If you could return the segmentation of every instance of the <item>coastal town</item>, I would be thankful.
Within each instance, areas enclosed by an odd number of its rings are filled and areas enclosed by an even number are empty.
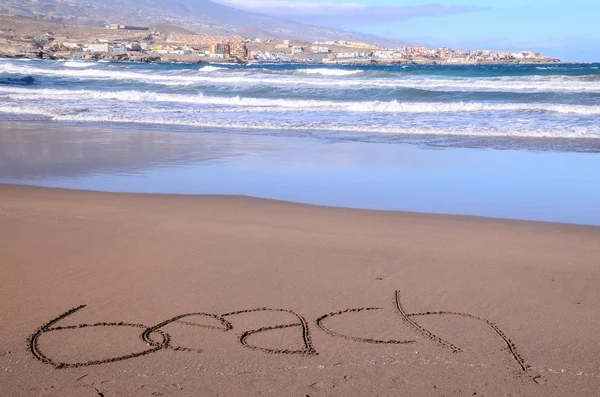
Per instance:
[[[221,62],[241,63],[252,62],[283,62],[333,64],[363,64],[367,63],[382,64],[439,64],[462,65],[505,63],[513,64],[524,63],[554,63],[560,61],[532,51],[520,51],[516,52],[485,50],[467,50],[444,48],[434,48],[416,45],[397,48],[388,48],[369,43],[338,40],[309,42],[300,40],[281,40],[234,36],[197,34],[174,26],[148,27],[137,27],[115,23],[100,27],[87,27],[83,30],[88,34],[72,34],[71,29],[53,29],[50,24],[48,31],[38,29],[34,34],[20,34],[13,29],[0,28],[0,56],[20,58],[63,59],[190,63]],[[16,17],[0,16],[4,20]]]

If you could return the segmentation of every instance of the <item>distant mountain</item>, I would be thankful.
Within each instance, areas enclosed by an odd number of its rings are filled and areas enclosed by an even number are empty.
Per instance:
[[[412,44],[404,41],[345,31],[282,20],[267,16],[239,10],[207,0],[0,0],[0,13],[39,17],[58,20],[64,22],[97,25],[109,23],[120,23],[150,26],[161,23],[180,26],[199,33],[212,34],[252,36],[267,39],[301,39],[309,41],[344,40],[373,43],[382,46],[396,47]]]

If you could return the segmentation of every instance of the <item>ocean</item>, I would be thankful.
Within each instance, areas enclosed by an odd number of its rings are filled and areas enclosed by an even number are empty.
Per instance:
[[[334,141],[351,141],[393,144],[402,143],[441,147],[470,147],[543,151],[600,152],[600,64],[506,65],[476,66],[358,65],[339,66],[283,64],[217,65],[61,62],[2,59],[0,63],[0,120],[47,120],[55,123],[140,125],[146,128],[179,128],[193,133],[216,132],[293,137],[306,137]]]

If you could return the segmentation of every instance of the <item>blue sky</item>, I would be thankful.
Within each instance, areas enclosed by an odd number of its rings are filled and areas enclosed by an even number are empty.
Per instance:
[[[298,21],[397,38],[430,45],[469,49],[534,50],[569,61],[600,61],[600,0],[400,0],[329,0],[325,1],[303,0],[218,0],[219,2],[243,9]]]

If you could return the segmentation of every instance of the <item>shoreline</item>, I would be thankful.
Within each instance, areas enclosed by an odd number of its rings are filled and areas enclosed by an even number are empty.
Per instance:
[[[519,136],[463,134],[429,134],[407,133],[402,135],[406,140],[389,141],[373,139],[363,139],[359,136],[355,139],[340,140],[340,142],[349,142],[369,144],[402,145],[407,145],[415,147],[449,149],[488,149],[500,151],[517,151],[531,153],[570,153],[591,154],[600,153],[600,138],[579,136],[557,137],[526,135]],[[0,113],[0,121],[16,124],[62,126],[68,128],[78,127],[94,129],[102,128],[119,131],[126,131],[132,128],[138,131],[159,131],[167,127],[177,133],[192,133],[198,131],[246,136],[273,136],[283,138],[308,139],[316,139],[311,136],[287,135],[271,135],[267,133],[261,133],[259,129],[251,129],[227,127],[212,127],[196,126],[192,124],[173,124],[154,122],[110,121],[97,120],[91,121],[69,120],[56,120],[51,116],[40,114],[20,114],[8,113]],[[449,141],[438,145],[433,142],[425,142],[428,138],[442,138]],[[561,144],[562,149],[547,148],[541,143],[549,142]],[[510,147],[501,144],[505,140],[522,143],[523,146]],[[467,139],[468,143],[458,144],[449,144],[454,138],[457,142]],[[334,135],[327,139],[336,140]]]
[[[177,193],[133,192],[110,191],[79,189],[22,184],[4,183],[0,182],[0,190],[23,189],[23,191],[40,189],[41,194],[45,191],[51,192],[53,191],[78,194],[100,195],[129,197],[133,199],[137,197],[150,197],[154,196],[166,199],[172,198],[209,199],[216,199],[250,201],[263,202],[266,206],[271,203],[275,205],[294,206],[321,209],[325,211],[354,212],[358,213],[386,215],[413,218],[433,218],[479,222],[499,222],[518,225],[537,224],[551,226],[568,226],[585,228],[600,229],[600,225],[524,219],[495,217],[476,215],[395,210],[385,209],[373,209],[308,203],[246,195],[228,194],[211,194]]]
[[[373,209],[320,204],[316,204],[246,195],[230,194],[211,194],[177,193],[133,192],[111,191],[67,188],[24,184],[4,183],[0,182],[0,191],[5,190],[21,191],[28,194],[30,190],[34,194],[36,189],[42,194],[46,192],[52,194],[61,192],[65,194],[100,195],[116,198],[120,197],[133,199],[153,196],[164,199],[179,199],[216,200],[220,199],[227,200],[255,202],[262,203],[266,205],[279,205],[302,208],[302,207],[319,209],[324,211],[372,214],[377,215],[385,215],[412,218],[428,218],[446,220],[481,222],[500,222],[508,224],[520,225],[535,224],[550,226],[566,226],[578,228],[588,228],[600,230],[600,225],[524,219],[495,217],[477,215],[442,213],[383,209]]]
[[[597,201],[600,194],[595,178],[600,159],[592,153],[566,152],[517,149],[513,146],[502,146],[500,141],[474,141],[480,148],[464,148],[465,136],[457,138],[462,147],[451,147],[452,140],[439,147],[425,144],[420,140],[382,144],[359,141],[326,140],[309,137],[257,135],[237,131],[129,126],[10,121],[0,127],[0,182],[94,191],[199,195],[212,194],[239,195],[335,207],[431,213],[472,215],[500,219],[521,219],[575,224],[600,225]],[[585,144],[578,141],[570,144]]]
[[[0,59],[66,61],[92,62],[105,61],[117,63],[177,64],[222,64],[241,65],[266,63],[271,64],[276,63],[284,65],[288,64],[293,65],[352,66],[377,65],[424,66],[474,66],[527,65],[563,65],[594,64],[594,62],[566,62],[558,60],[531,61],[527,60],[513,60],[500,62],[486,61],[464,62],[449,62],[437,59],[425,60],[402,60],[398,59],[384,60],[353,60],[349,61],[339,60],[327,62],[306,62],[264,61],[233,59],[213,59],[205,57],[191,56],[174,56],[166,57],[160,54],[137,52],[109,53],[93,53],[83,58],[72,56],[44,53],[41,57],[37,54],[0,54]],[[162,57],[169,58],[171,59],[162,59]]]

